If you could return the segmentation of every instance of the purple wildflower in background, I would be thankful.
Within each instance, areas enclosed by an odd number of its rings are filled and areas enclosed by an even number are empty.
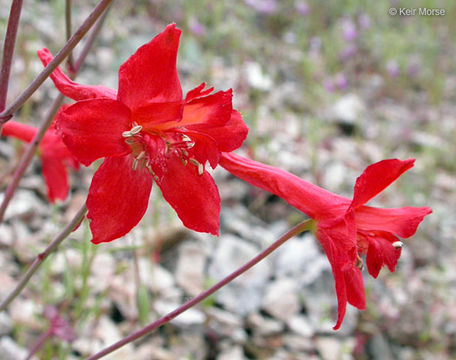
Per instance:
[[[339,53],[339,60],[342,62],[349,60],[351,58],[357,53],[358,49],[356,45],[354,44],[349,44],[343,48]]]
[[[357,38],[358,34],[356,27],[356,25],[350,20],[347,19],[342,22],[342,35],[344,40],[348,42],[352,42]]]
[[[369,16],[367,14],[363,13],[359,15],[358,22],[360,29],[364,30],[369,29],[371,25],[371,21]]]
[[[388,75],[392,78],[396,78],[398,77],[400,73],[400,69],[398,64],[396,60],[389,60],[386,65],[386,69],[388,73]]]
[[[348,81],[346,77],[343,73],[337,73],[334,79],[334,83],[337,89],[339,90],[343,90],[347,89],[348,85]]]
[[[310,8],[307,2],[302,0],[295,2],[295,8],[298,14],[302,16],[305,16],[309,14],[310,12]]]
[[[335,85],[332,79],[326,79],[323,81],[323,85],[325,89],[328,93],[332,93],[335,92]]]
[[[250,7],[261,13],[266,14],[271,14],[277,11],[278,6],[277,5],[277,1],[275,0],[244,0],[245,4]]]
[[[206,30],[203,24],[200,23],[197,19],[193,18],[190,22],[189,27],[189,29],[194,35],[199,36],[203,36],[206,31]]]

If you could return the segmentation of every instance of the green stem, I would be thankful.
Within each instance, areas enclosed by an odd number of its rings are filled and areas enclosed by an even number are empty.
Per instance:
[[[314,222],[311,218],[303,222],[302,222],[291,229],[263,251],[248,262],[214,285],[197,296],[191,299],[176,309],[159,319],[104,349],[86,359],[87,360],[96,360],[145,335],[166,323],[167,323],[188,309],[199,303],[230,282],[251,268],[270,254],[289,239],[305,231],[313,230]]]

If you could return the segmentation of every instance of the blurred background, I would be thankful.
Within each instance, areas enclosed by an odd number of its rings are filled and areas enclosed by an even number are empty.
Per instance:
[[[234,103],[251,130],[240,153],[286,170],[340,195],[351,197],[355,180],[367,165],[386,158],[416,158],[415,166],[369,204],[383,207],[430,206],[434,213],[425,219],[414,237],[406,240],[395,274],[383,269],[376,281],[365,272],[367,310],[361,312],[349,306],[342,329],[333,332],[337,311],[333,279],[328,262],[316,240],[308,233],[289,241],[265,261],[203,303],[148,336],[117,351],[106,359],[208,359],[227,360],[250,359],[360,359],[452,359],[456,357],[456,140],[455,70],[456,4],[453,0],[382,1],[254,0],[224,1],[202,0],[153,0],[145,1],[114,1],[99,35],[76,81],[117,88],[117,69],[140,46],[149,41],[169,23],[174,22],[183,30],[178,58],[178,68],[184,93],[203,82],[221,90],[234,89]],[[222,199],[221,230],[219,238],[186,230],[155,186],[148,211],[141,223],[125,238],[96,246],[90,243],[90,232],[86,222],[63,243],[57,253],[49,258],[20,297],[0,317],[0,359],[22,359],[49,325],[49,308],[61,315],[77,335],[72,344],[57,336],[46,342],[36,359],[80,359],[108,345],[171,310],[239,267],[305,217],[278,198],[247,185],[218,168],[214,173]],[[27,172],[0,228],[0,296],[4,299],[28,265],[68,221],[85,200],[94,167],[71,173],[72,194],[65,202],[52,206],[48,203],[39,161],[35,161]],[[54,55],[65,43],[65,1],[24,1],[8,99],[12,102],[42,69],[35,51],[47,46]],[[37,125],[58,93],[49,79],[18,112],[14,120]],[[20,142],[0,139],[0,185],[3,192],[24,149]],[[82,23],[97,2],[85,0],[72,3],[73,31]],[[0,35],[2,46],[11,1],[0,0]],[[444,10],[444,15],[420,16],[418,8]],[[403,16],[400,9],[417,9],[415,15]]]

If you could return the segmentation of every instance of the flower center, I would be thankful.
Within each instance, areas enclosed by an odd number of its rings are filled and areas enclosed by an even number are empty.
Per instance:
[[[132,168],[135,171],[139,168],[147,168],[149,172],[153,175],[156,182],[160,177],[156,174],[162,174],[165,169],[166,159],[172,156],[177,156],[185,167],[188,162],[197,167],[199,176],[204,173],[204,165],[194,158],[192,153],[195,142],[188,136],[180,132],[159,132],[143,131],[143,127],[133,121],[131,130],[122,132],[122,136],[131,149],[134,158]]]

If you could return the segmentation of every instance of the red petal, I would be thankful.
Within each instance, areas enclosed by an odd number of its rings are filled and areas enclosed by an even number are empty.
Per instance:
[[[3,125],[1,132],[1,136],[11,136],[26,142],[31,142],[38,130],[34,127],[26,124],[24,124],[11,120]]]
[[[143,126],[144,130],[151,130],[153,131],[157,129],[157,125],[166,122],[170,122],[179,121],[182,117],[183,109],[183,105],[184,107],[182,100],[177,102],[157,103],[151,103],[147,105],[137,109],[132,113],[132,120],[139,124]]]
[[[415,159],[410,159],[402,161],[397,159],[390,159],[378,162],[367,167],[364,171],[362,175],[357,178],[354,190],[354,194],[352,203],[349,207],[355,209],[367,202],[382,191],[398,178],[406,171],[412,167]]]
[[[222,153],[220,161],[220,165],[225,168],[229,172],[252,185],[274,194],[284,199],[290,204],[314,219],[317,220],[330,217],[341,216],[346,210],[350,202],[350,200],[327,191],[283,170],[254,161],[237,155],[233,153]]]
[[[366,259],[367,268],[371,276],[375,277],[376,279],[384,263],[388,267],[391,272],[394,272],[399,258],[401,254],[401,249],[393,247],[392,243],[399,240],[395,236],[385,232],[377,232],[374,237],[367,236],[369,244]]]
[[[67,77],[59,67],[57,67],[50,76],[58,90],[64,95],[76,101],[97,98],[105,98],[116,99],[117,95],[116,90],[101,86],[87,86],[76,83]],[[37,52],[38,55],[42,63],[45,67],[53,60],[53,56],[47,48],[43,48]]]
[[[247,126],[244,122],[241,115],[237,110],[233,110],[231,114],[230,118],[227,123],[224,124],[222,128],[215,129],[208,131],[216,140],[219,147],[220,151],[225,152],[230,152],[235,150],[240,147],[246,138],[249,130]],[[216,131],[216,135],[212,133]]]
[[[171,156],[166,163],[166,170],[162,177],[156,181],[159,186],[164,197],[174,209],[185,226],[193,230],[218,235],[219,227],[220,201],[218,190],[211,176],[205,170],[202,175],[198,175],[198,171],[197,167],[189,162],[185,165],[175,156]]]
[[[355,210],[356,217],[356,221],[358,228],[368,231],[375,230],[379,230],[389,232],[403,238],[407,238],[415,234],[417,228],[425,216],[433,212],[429,207],[414,207],[392,208],[375,208],[366,206],[362,206]]]
[[[119,82],[118,99],[127,105],[130,109],[134,110],[143,106],[147,103],[153,102],[157,103],[162,102],[174,102],[182,100],[182,92],[176,67],[176,61],[181,31],[175,27],[175,24],[171,24],[147,44],[139,48],[136,53],[129,58],[119,69]]]
[[[108,242],[121,237],[129,232],[140,221],[147,209],[150,193],[152,186],[152,177],[145,168],[139,168],[135,171],[132,170],[132,157],[128,155],[123,157],[107,158],[95,174],[91,184],[87,201],[87,207],[89,211],[87,216],[91,221],[90,226],[93,237],[92,242],[96,244],[103,242]]]
[[[354,266],[356,253],[356,231],[353,214],[348,213],[350,215],[327,221],[325,220],[319,222],[316,236],[321,244],[327,256],[331,266],[335,280],[335,284],[338,303],[338,318],[333,330],[337,330],[341,326],[346,310],[346,305],[347,301],[354,306],[360,309],[365,309],[365,299],[364,288],[361,271]]]
[[[179,127],[180,128],[185,127],[186,129],[203,132],[204,130],[223,126],[230,118],[232,110],[232,91],[230,90],[225,92],[221,91],[211,95],[197,98],[188,103],[185,104],[183,112],[182,119],[178,121],[163,123],[155,128],[165,131]]]
[[[212,92],[214,88],[213,87],[203,90],[206,85],[207,84],[203,83],[191,90],[187,93],[185,100],[187,103],[196,98],[208,95]]]
[[[58,115],[56,121],[56,129],[61,135],[65,144],[71,152],[79,161],[85,165],[89,165],[94,161],[99,158],[110,156],[120,156],[130,152],[130,149],[122,137],[122,132],[129,130],[131,126],[130,119],[130,110],[118,101],[107,99],[91,99],[77,102]]]
[[[43,176],[47,187],[48,193],[48,197],[51,203],[55,203],[55,199],[65,200],[68,194],[68,189],[69,191],[67,172],[62,159],[55,155],[57,154],[43,151],[41,158],[42,162],[42,166]]]

